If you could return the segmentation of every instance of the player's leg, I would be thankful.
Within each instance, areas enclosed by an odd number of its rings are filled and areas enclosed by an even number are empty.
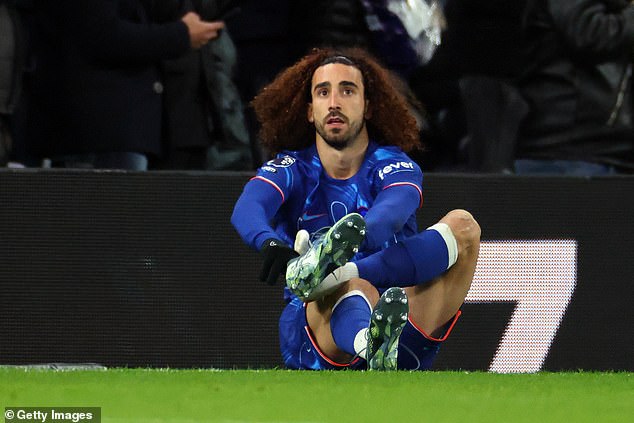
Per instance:
[[[379,297],[377,290],[367,281],[356,278],[341,286],[334,294],[306,304],[306,318],[314,340],[321,353],[334,363],[348,363],[356,356],[366,359],[370,370],[397,370],[399,337],[408,320],[408,300],[404,289],[398,287],[390,288]]]
[[[400,313],[392,312],[392,317],[398,324],[389,325],[381,335],[381,348],[376,348],[377,343],[369,342],[368,362],[370,369],[396,369],[398,355],[406,352],[405,360],[398,358],[398,368],[411,369],[429,369],[442,341],[450,331],[458,312],[468,292],[475,270],[479,250],[480,228],[471,214],[463,210],[453,210],[430,229],[361,261],[347,264],[333,272],[339,279],[360,276],[371,280],[373,286],[401,285],[407,288],[390,288],[390,290],[401,289],[405,295],[398,294],[397,298],[408,301],[410,326],[398,320]],[[403,342],[403,350],[393,348]],[[380,301],[375,310],[385,307]],[[440,266],[430,260],[443,261]],[[394,304],[387,307],[398,311]],[[410,278],[410,282],[403,282],[403,278]],[[398,339],[403,330],[403,339]],[[376,323],[374,313],[372,324]],[[330,274],[326,279],[336,276]]]
[[[367,350],[365,356],[369,370],[396,370],[398,367],[398,362],[399,340],[403,330],[408,321],[408,313],[409,307],[407,295],[404,289],[399,287],[392,287],[385,291],[381,296],[373,311],[368,332]]]
[[[415,323],[429,335],[433,334],[454,316],[466,297],[475,271],[480,246],[480,227],[471,214],[464,210],[453,210],[441,219],[438,223],[425,231],[370,256],[336,269],[325,278],[321,285],[335,284],[353,278],[363,278],[370,281],[375,287],[387,287],[396,286],[405,287],[410,301],[410,313]]]
[[[405,248],[396,249],[391,247],[380,254],[388,251],[392,253],[394,262],[401,262],[406,269],[404,273],[393,267],[389,274],[383,273],[378,268],[374,268],[374,274],[384,279],[376,281],[387,284],[393,279],[415,274],[417,285],[402,288],[409,304],[409,323],[394,327],[399,331],[398,349],[382,347],[388,351],[387,355],[378,350],[373,349],[368,354],[370,368],[389,369],[396,368],[414,370],[422,370],[430,368],[443,340],[447,337],[456,321],[461,306],[468,292],[475,270],[480,244],[480,228],[471,214],[463,210],[454,210],[441,219],[439,223],[423,233],[404,241]],[[450,268],[434,278],[427,280],[430,270],[440,271],[429,263],[430,257],[437,260],[449,256]],[[434,235],[434,231],[441,235],[442,242]],[[367,267],[360,265],[360,270],[368,271]],[[376,285],[374,278],[371,282]]]
[[[320,299],[306,304],[306,318],[314,340],[323,354],[333,361],[339,363],[347,363],[357,354],[364,356],[367,342],[367,331],[369,326],[372,310],[379,299],[378,291],[369,282],[357,278],[349,281],[338,288],[335,292]]]
[[[405,287],[428,282],[441,275],[455,264],[458,254],[458,244],[447,221],[442,221],[415,235],[405,239],[381,251],[359,260],[352,264],[334,273],[340,272],[346,269],[350,270],[353,266],[357,267],[359,277],[371,280],[373,285],[380,289],[396,286]]]
[[[475,270],[479,249],[480,228],[471,214],[463,210],[454,210],[441,219],[437,225],[414,237],[358,262],[345,265],[329,275],[324,282],[333,282],[333,286],[341,286],[342,281],[351,281],[358,287],[360,283],[366,288],[371,284],[358,276],[371,279],[373,285],[386,286],[393,283],[404,286],[418,284],[405,289],[406,296],[399,294],[399,298],[405,298],[409,301],[410,320],[429,337],[437,337],[450,319],[456,315],[468,292]],[[351,289],[347,284],[344,291],[338,290],[334,296],[329,296],[315,303],[310,303],[311,325],[318,333],[318,344],[333,357],[347,358],[352,353],[344,353],[335,340],[331,319],[332,308],[340,297]],[[379,342],[374,344],[367,353],[374,368],[387,369],[394,368],[395,352],[392,347],[399,335],[394,336],[394,331],[399,332],[403,327],[402,323],[387,326],[376,324],[376,310],[386,306],[385,302],[379,302],[372,319],[375,327],[380,326]],[[401,310],[388,305],[387,309],[395,321],[403,314]],[[444,261],[440,266],[430,260]],[[401,282],[406,278],[413,282]],[[441,273],[435,277],[430,276]]]
[[[480,227],[471,214],[463,210],[453,210],[439,221],[449,227],[457,245],[457,260],[449,270],[429,282],[405,288],[409,299],[410,309],[410,318],[415,325],[431,337],[438,337],[447,322],[455,316],[466,298],[475,272],[480,244]]]
[[[365,224],[361,216],[353,213],[344,217],[329,229],[323,238],[311,246],[304,254],[290,262],[287,271],[287,287],[299,297],[307,301],[318,299],[306,304],[306,318],[313,342],[328,364],[338,367],[342,363],[348,362],[356,355],[369,359],[372,368],[381,369],[395,369],[399,334],[407,320],[407,298],[405,292],[399,288],[389,290],[379,299],[377,289],[365,280],[357,278],[346,278],[344,283],[338,281],[331,286],[324,286],[322,279],[337,265],[343,264],[356,252],[365,232]]]
[[[315,297],[352,278],[359,277],[371,281],[374,286],[380,289],[386,289],[392,287],[406,287],[426,283],[445,273],[456,262],[458,254],[458,245],[450,227],[446,222],[442,220],[436,224],[417,234],[385,249],[366,257],[337,268],[327,275],[322,282],[313,289],[311,296]]]
[[[347,362],[358,353],[365,351],[367,340],[367,331],[373,306],[378,300],[378,291],[368,283],[359,279],[346,282],[326,291],[322,290],[316,296],[312,291],[320,285],[324,277],[334,269],[344,264],[357,252],[365,234],[365,223],[361,215],[352,212],[339,220],[320,238],[307,248],[302,247],[299,233],[295,245],[296,250],[302,250],[303,254],[288,263],[286,275],[286,286],[299,298],[308,302],[305,307],[305,316],[311,339],[321,355],[321,359],[334,366]]]

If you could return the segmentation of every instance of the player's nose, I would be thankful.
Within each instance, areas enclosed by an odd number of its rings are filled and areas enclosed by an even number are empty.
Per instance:
[[[330,95],[329,100],[329,110],[339,110],[341,107],[339,94],[335,92],[334,92]]]

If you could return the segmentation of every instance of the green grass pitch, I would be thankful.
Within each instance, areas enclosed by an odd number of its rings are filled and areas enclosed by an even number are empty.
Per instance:
[[[517,422],[543,423],[548,422],[634,422],[634,373],[619,372],[609,373],[591,372],[516,374],[496,374],[480,372],[309,372],[279,370],[172,370],[119,369],[68,371],[27,370],[20,368],[0,368],[0,406],[5,407],[62,407],[101,407],[102,422],[225,422],[229,423],[246,422],[462,422],[466,423]]]

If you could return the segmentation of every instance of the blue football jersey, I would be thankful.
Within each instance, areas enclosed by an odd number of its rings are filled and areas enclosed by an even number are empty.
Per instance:
[[[373,205],[379,193],[391,187],[407,185],[417,189],[420,200],[411,210],[398,210],[399,213],[407,213],[405,225],[394,233],[380,248],[417,233],[415,210],[422,202],[422,171],[416,163],[397,147],[387,146],[380,146],[374,142],[370,142],[365,159],[359,171],[349,179],[343,180],[330,178],[323,169],[315,145],[301,151],[286,151],[264,164],[257,172],[255,178],[272,185],[282,198],[282,205],[276,213],[272,225],[279,237],[292,245],[297,231],[303,228],[312,234],[323,228],[331,226],[348,213],[356,212],[364,216]],[[358,258],[374,251],[360,251]]]

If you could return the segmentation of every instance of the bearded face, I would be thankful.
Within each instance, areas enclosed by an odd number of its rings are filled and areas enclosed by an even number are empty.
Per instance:
[[[367,102],[365,98],[362,74],[356,67],[339,63],[331,63],[317,68],[312,79],[312,102],[309,106],[308,118],[315,126],[318,135],[327,144],[335,149],[342,150],[356,141],[364,130],[367,108]]]

